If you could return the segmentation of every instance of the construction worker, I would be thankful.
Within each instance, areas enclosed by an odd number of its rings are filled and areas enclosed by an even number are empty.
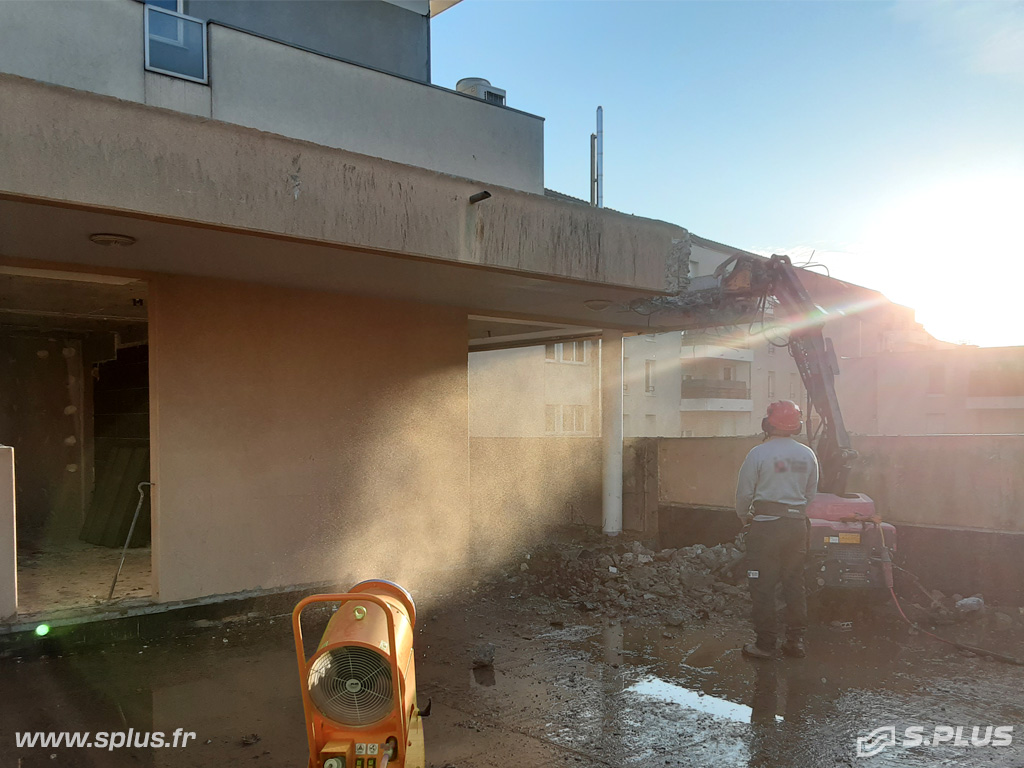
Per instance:
[[[750,525],[746,540],[747,577],[752,601],[752,620],[757,640],[743,647],[744,656],[759,659],[770,659],[775,656],[779,634],[779,625],[775,601],[777,586],[781,583],[785,604],[786,638],[781,650],[787,655],[800,658],[806,655],[804,640],[807,618],[804,572],[809,524],[805,506],[817,491],[818,473],[817,459],[812,449],[792,438],[803,429],[801,408],[792,401],[784,400],[771,403],[762,422],[765,440],[749,452],[739,472],[736,495],[736,511],[742,522]]]

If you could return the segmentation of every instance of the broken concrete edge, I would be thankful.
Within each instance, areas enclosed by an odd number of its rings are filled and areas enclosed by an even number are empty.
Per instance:
[[[40,653],[128,641],[152,639],[187,626],[211,626],[229,617],[245,615],[249,618],[265,618],[290,615],[296,603],[306,596],[321,593],[340,593],[348,590],[331,581],[275,588],[253,590],[165,603],[145,601],[94,606],[17,616],[14,621],[0,625],[0,655],[14,655]],[[44,636],[37,635],[36,629],[44,624],[49,630]]]

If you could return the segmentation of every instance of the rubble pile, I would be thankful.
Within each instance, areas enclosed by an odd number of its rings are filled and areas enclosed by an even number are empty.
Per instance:
[[[744,615],[748,609],[749,595],[740,581],[745,575],[741,565],[744,554],[741,542],[721,544],[713,547],[698,545],[677,549],[650,550],[638,541],[610,541],[605,538],[581,542],[548,544],[526,555],[508,577],[508,581],[529,593],[573,601],[581,609],[613,617],[650,621],[679,626],[692,619],[705,619],[715,612],[726,616]]]

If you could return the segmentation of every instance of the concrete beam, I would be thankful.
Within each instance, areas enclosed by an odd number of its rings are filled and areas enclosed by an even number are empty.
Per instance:
[[[0,77],[0,197],[29,199],[355,249],[673,295],[678,293],[689,236],[685,229],[669,224],[497,187],[233,125],[7,75]],[[468,198],[486,187],[493,197],[474,205]]]

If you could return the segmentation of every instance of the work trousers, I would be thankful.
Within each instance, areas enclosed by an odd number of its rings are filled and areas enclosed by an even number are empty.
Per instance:
[[[807,554],[808,524],[806,519],[783,517],[775,520],[753,522],[746,538],[746,556],[748,583],[752,600],[752,620],[757,637],[757,646],[767,650],[775,650],[779,635],[779,625],[776,602],[777,587],[781,582],[785,608],[785,622],[788,636],[792,638],[802,637],[806,629],[807,615],[804,568]]]

